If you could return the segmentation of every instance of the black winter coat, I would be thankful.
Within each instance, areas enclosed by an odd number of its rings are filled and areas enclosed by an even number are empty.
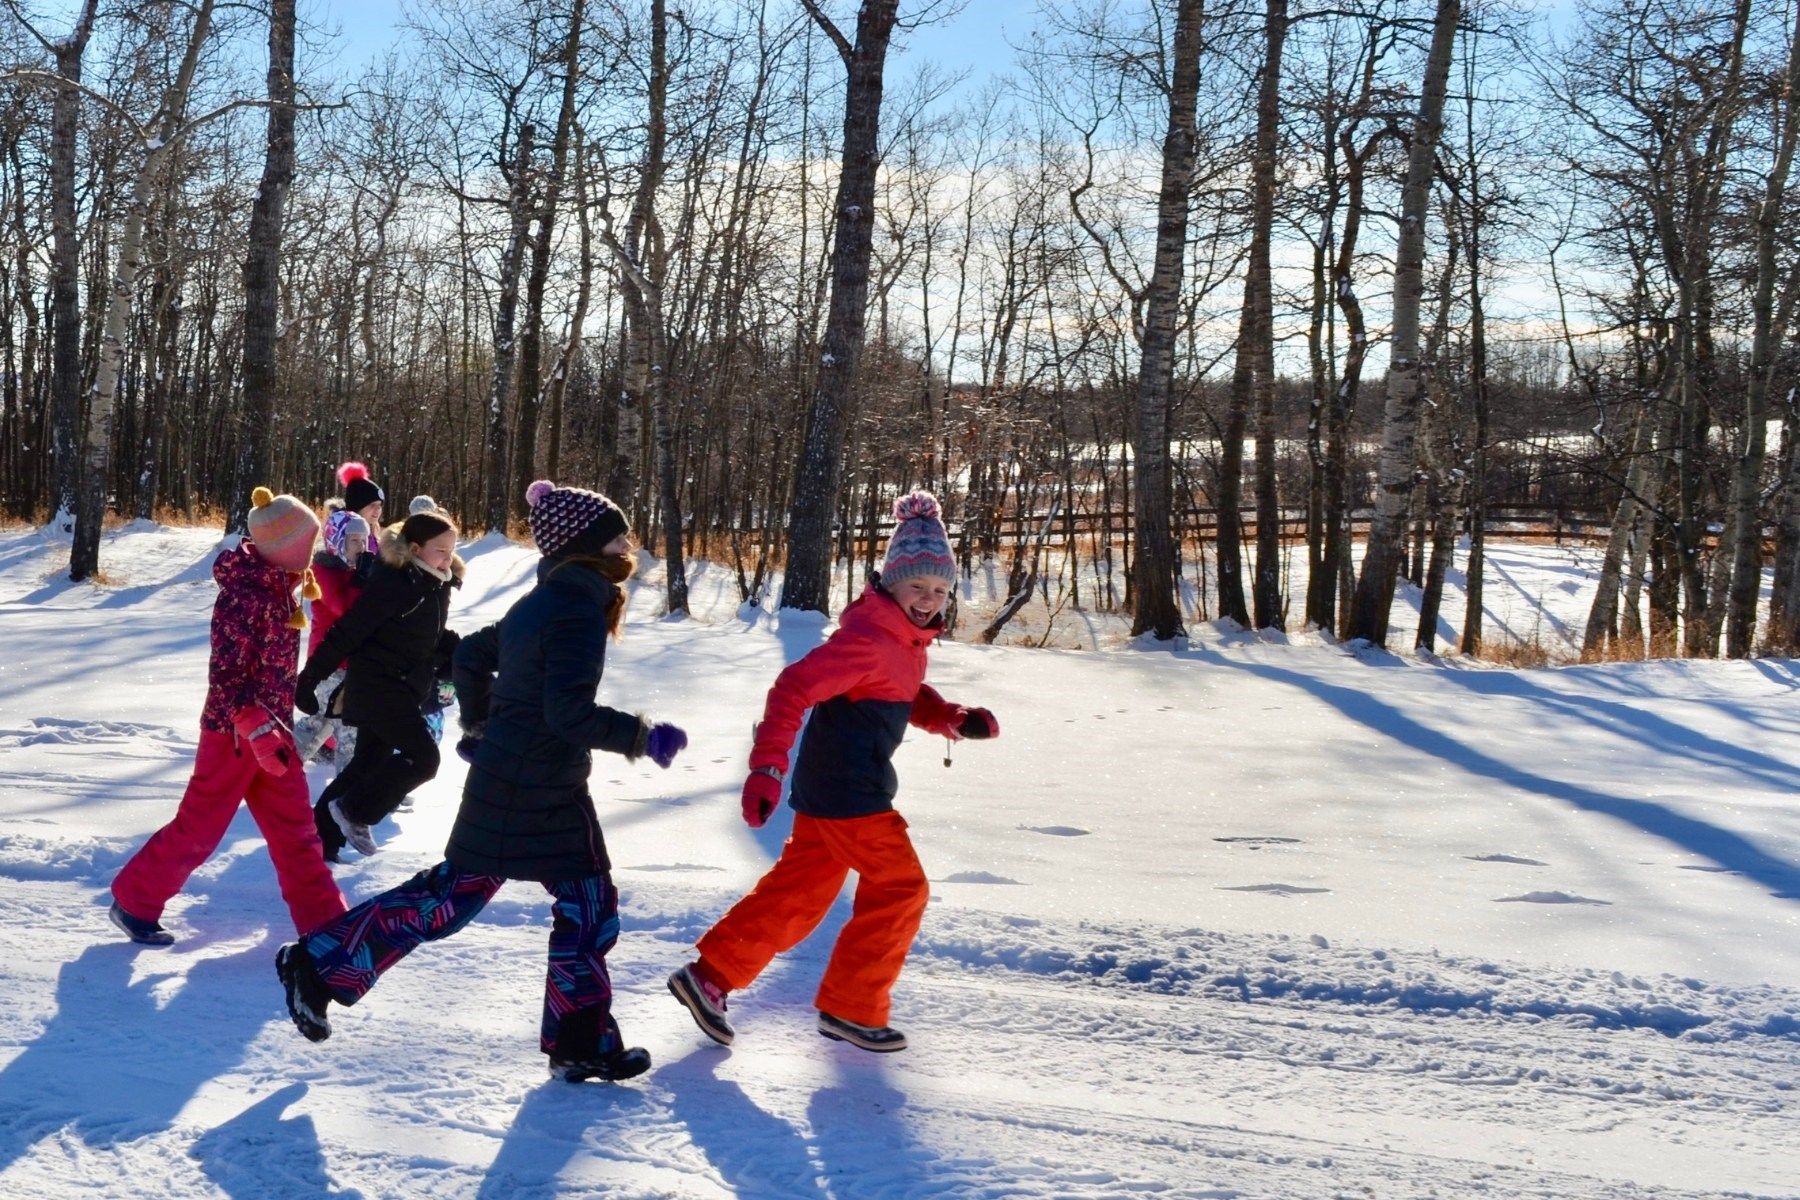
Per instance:
[[[567,881],[610,871],[610,864],[588,786],[593,750],[601,748],[635,759],[644,753],[650,727],[643,719],[597,704],[596,695],[604,667],[607,612],[617,586],[583,563],[540,560],[537,587],[513,605],[501,621],[461,640],[452,669],[464,725],[486,727],[469,772],[445,857],[458,871],[540,882]]]
[[[333,712],[352,725],[401,711],[419,711],[433,689],[435,675],[454,649],[458,635],[445,629],[453,590],[460,586],[464,563],[454,557],[450,582],[442,582],[418,566],[394,529],[383,532],[380,562],[374,565],[362,590],[346,613],[334,624],[307,661],[300,685],[310,690],[348,659],[346,678]]]

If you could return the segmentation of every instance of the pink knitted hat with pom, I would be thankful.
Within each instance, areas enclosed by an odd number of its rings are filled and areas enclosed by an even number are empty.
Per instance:
[[[937,499],[930,492],[919,490],[896,500],[893,510],[896,526],[890,540],[880,575],[883,585],[893,585],[912,577],[931,576],[952,582],[956,575],[955,563]]]
[[[575,555],[598,555],[604,546],[629,530],[623,512],[607,496],[580,488],[558,486],[547,480],[538,480],[527,488],[528,523],[539,550],[546,557],[565,557]]]

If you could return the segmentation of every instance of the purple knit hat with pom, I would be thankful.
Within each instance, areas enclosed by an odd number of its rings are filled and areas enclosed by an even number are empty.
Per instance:
[[[938,501],[930,492],[919,490],[897,500],[892,511],[897,526],[891,536],[880,576],[883,585],[893,585],[912,577],[931,576],[952,582],[956,575],[956,566]]]
[[[549,558],[589,555],[597,556],[608,543],[628,531],[628,524],[621,510],[607,497],[599,493],[579,488],[559,486],[548,480],[537,480],[527,488],[528,523],[540,553]]]

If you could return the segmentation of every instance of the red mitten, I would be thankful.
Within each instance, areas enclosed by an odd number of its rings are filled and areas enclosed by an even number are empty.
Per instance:
[[[751,773],[746,777],[741,800],[742,816],[751,828],[761,828],[768,820],[780,802],[782,785],[780,777],[758,770]]]
[[[262,705],[250,705],[238,711],[233,718],[233,726],[239,739],[248,744],[260,768],[274,776],[284,774],[297,757],[295,747],[289,732],[275,721]]]

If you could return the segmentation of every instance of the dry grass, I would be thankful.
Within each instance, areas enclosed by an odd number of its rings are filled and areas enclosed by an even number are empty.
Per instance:
[[[1514,669],[1532,669],[1566,664],[1575,660],[1565,654],[1552,654],[1551,650],[1538,640],[1527,641],[1513,640],[1484,642],[1477,657],[1481,661],[1488,662]]]

